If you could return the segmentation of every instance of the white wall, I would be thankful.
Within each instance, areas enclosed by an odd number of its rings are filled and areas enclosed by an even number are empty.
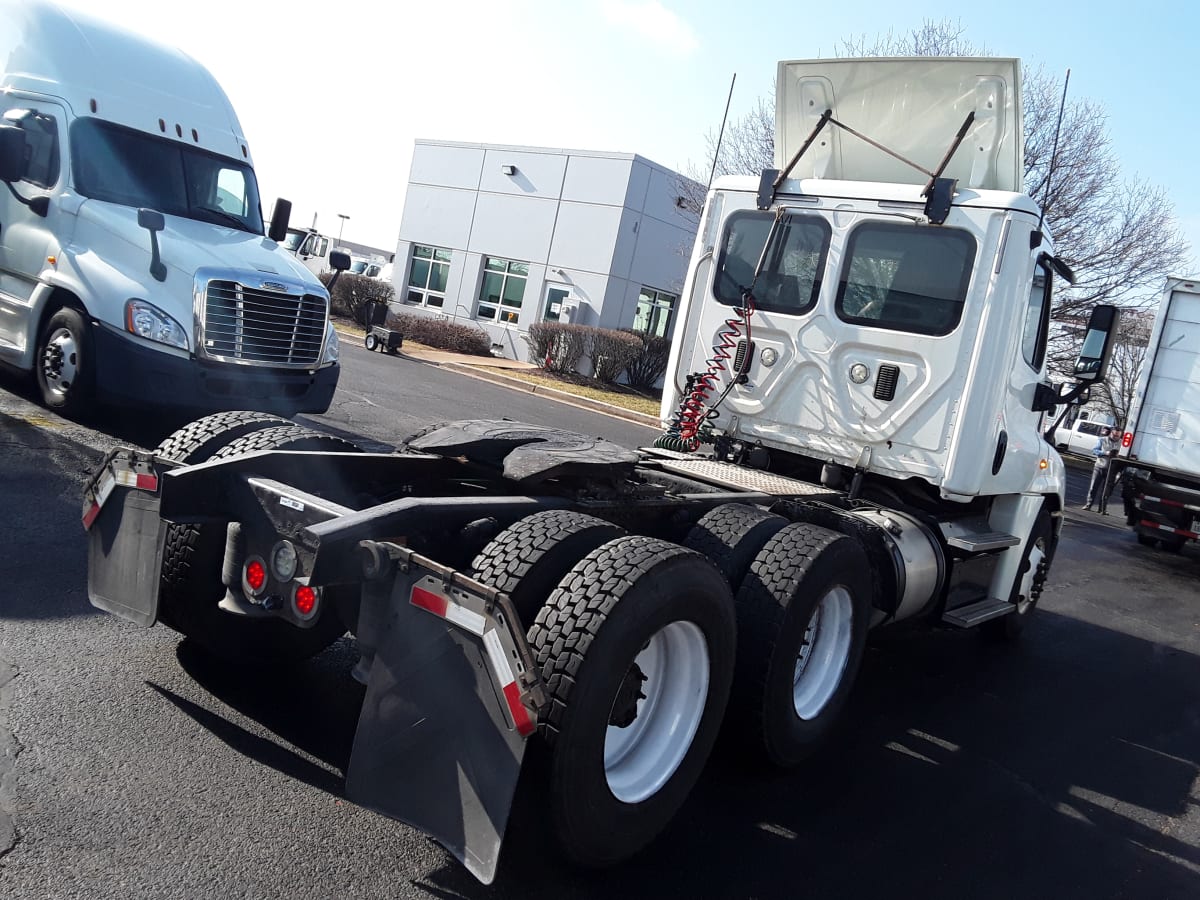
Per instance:
[[[406,296],[412,244],[417,243],[450,249],[453,255],[442,314],[472,324],[487,255],[529,263],[529,273],[518,322],[513,326],[478,322],[499,353],[524,360],[528,348],[521,335],[543,318],[546,282],[565,284],[570,290],[570,322],[623,329],[632,325],[641,286],[679,293],[696,227],[676,206],[677,176],[637,156],[534,148],[420,142],[416,144],[398,244],[394,279],[398,302]],[[404,306],[405,310],[436,313],[440,311]],[[504,175],[503,166],[516,167],[513,175]]]

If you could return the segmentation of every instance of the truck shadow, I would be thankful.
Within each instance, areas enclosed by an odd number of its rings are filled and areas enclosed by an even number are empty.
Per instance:
[[[1200,885],[1200,856],[1194,823],[1200,754],[1200,659],[1196,655],[1043,610],[1033,632],[1019,649],[986,645],[971,633],[916,634],[871,648],[842,732],[823,752],[795,772],[777,773],[748,753],[739,735],[727,735],[701,781],[667,832],[638,857],[610,870],[580,872],[546,850],[554,839],[539,799],[537,752],[522,777],[496,884],[485,888],[453,860],[412,882],[438,897],[561,897],[566,886],[574,896],[836,897],[868,895],[940,897],[1087,896],[1194,896]],[[183,643],[179,660],[203,688],[296,748],[291,750],[161,689],[155,689],[216,736],[249,757],[340,797],[362,691],[348,676],[354,652],[341,643],[289,676],[288,692],[231,672],[188,649]]]

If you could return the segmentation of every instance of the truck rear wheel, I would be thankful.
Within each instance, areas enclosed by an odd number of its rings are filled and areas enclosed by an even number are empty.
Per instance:
[[[769,540],[789,522],[786,518],[746,504],[732,503],[715,507],[703,516],[690,531],[685,541],[685,546],[696,551],[714,563],[735,592],[755,558]]]
[[[621,861],[649,843],[677,812],[698,777],[715,741],[731,684],[736,627],[731,592],[712,564],[679,546],[652,538],[629,536],[613,540],[588,554],[573,567],[539,612],[529,636],[551,703],[538,728],[551,750],[546,778],[553,831],[568,858],[585,865],[605,865]]]
[[[743,581],[737,597],[738,633],[737,666],[731,708],[742,731],[756,736],[760,751],[778,767],[794,766],[810,755],[833,728],[851,692],[863,656],[869,621],[871,589],[870,563],[863,548],[850,537],[811,524],[799,523],[786,526],[764,545]]]
[[[274,618],[247,618],[222,611],[218,606],[226,591],[220,579],[225,545],[225,528],[216,523],[201,525],[170,525],[167,532],[161,568],[159,619],[209,653],[234,662],[267,664],[297,662],[319,653],[344,634],[346,628],[330,605],[325,603],[315,625],[305,630]],[[195,463],[265,450],[318,450],[354,452],[358,449],[352,442],[304,428],[265,413],[221,413],[191,424],[159,445],[180,456],[179,462]]]
[[[522,519],[502,531],[481,551],[472,564],[472,570],[478,580],[508,594],[512,600],[524,629],[532,624],[538,611],[562,579],[580,559],[603,544],[625,534],[624,530],[609,522],[578,512],[562,510],[551,510],[537,513]]]

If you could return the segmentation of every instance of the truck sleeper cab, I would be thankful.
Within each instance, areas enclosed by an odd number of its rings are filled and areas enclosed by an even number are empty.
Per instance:
[[[0,177],[8,184],[0,193],[0,363],[35,374],[45,404],[72,414],[83,412],[93,399],[200,411],[245,406],[289,413],[327,410],[339,375],[337,339],[329,317],[329,294],[316,278],[265,234],[255,172],[236,114],[210,74],[190,58],[82,14],[39,2],[5,2],[0,10],[0,49],[7,63],[0,77]]]

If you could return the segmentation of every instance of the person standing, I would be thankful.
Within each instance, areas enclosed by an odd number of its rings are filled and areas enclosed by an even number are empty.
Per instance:
[[[1111,426],[1101,435],[1093,451],[1095,459],[1086,500],[1083,509],[1090,510],[1095,499],[1101,511],[1105,510],[1108,492],[1112,489],[1107,479],[1111,459],[1116,456],[1120,446],[1120,432],[1118,426]]]

